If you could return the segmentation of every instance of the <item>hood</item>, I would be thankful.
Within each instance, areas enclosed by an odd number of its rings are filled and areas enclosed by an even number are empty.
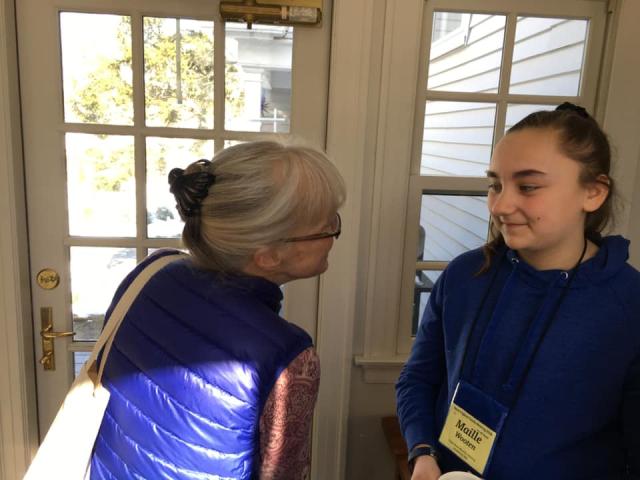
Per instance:
[[[598,245],[599,249],[595,256],[580,264],[571,284],[571,288],[579,288],[589,284],[593,285],[605,282],[625,267],[629,254],[629,241],[620,235],[603,237]],[[513,250],[507,250],[506,261],[510,262],[521,273],[523,280],[532,285],[541,287],[546,286],[555,281],[558,287],[564,286],[570,272],[559,270],[547,270],[541,271],[537,270],[518,258],[517,252]]]
[[[576,280],[581,276],[592,283],[600,283],[608,280],[626,266],[629,255],[629,241],[620,235],[603,237],[599,250],[595,256],[582,264],[578,271],[578,276]]]

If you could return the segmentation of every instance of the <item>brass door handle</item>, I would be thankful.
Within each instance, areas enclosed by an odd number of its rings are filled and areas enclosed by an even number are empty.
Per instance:
[[[42,338],[48,339],[52,339],[61,337],[74,336],[76,332],[54,332],[50,330],[42,330],[40,333]]]
[[[51,361],[52,361],[53,352],[49,351],[47,351],[39,361],[42,365],[44,365]]]
[[[44,370],[55,370],[55,360],[54,339],[56,338],[67,337],[75,335],[75,332],[57,332],[53,331],[53,315],[51,307],[41,307],[40,311],[41,317],[41,329],[40,334],[42,342],[42,349],[43,355],[39,362],[44,366]]]

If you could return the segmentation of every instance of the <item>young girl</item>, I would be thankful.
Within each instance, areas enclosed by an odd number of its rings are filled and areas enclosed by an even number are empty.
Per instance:
[[[610,148],[605,134],[583,108],[564,103],[554,111],[534,112],[511,128],[495,149],[487,175],[489,182],[488,205],[492,218],[493,241],[452,261],[434,286],[409,359],[397,383],[398,416],[410,451],[413,480],[437,479],[442,472],[466,470],[491,480],[562,479],[640,479],[640,273],[627,264],[629,242],[619,236],[601,237],[600,233],[611,219],[614,185],[610,175]]]

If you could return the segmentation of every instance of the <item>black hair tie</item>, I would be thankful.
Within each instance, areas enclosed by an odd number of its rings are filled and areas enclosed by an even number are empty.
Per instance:
[[[180,214],[184,219],[198,215],[200,211],[202,202],[208,194],[209,187],[215,182],[215,176],[207,171],[203,171],[186,174],[184,170],[180,168],[174,168],[169,172],[168,179],[170,186],[170,191],[174,196],[177,202],[176,206]],[[205,169],[210,168],[211,162],[207,160],[198,160],[196,163]]]
[[[570,111],[575,113],[581,117],[586,119],[591,118],[589,114],[585,108],[574,104],[569,102],[565,102],[555,108],[556,111]]]

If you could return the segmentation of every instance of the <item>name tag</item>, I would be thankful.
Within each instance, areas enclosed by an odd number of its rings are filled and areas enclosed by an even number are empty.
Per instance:
[[[508,409],[469,383],[461,381],[458,385],[450,406],[443,429],[439,438],[439,442],[477,472],[484,474],[489,463],[493,452],[495,441],[503,426]]]

